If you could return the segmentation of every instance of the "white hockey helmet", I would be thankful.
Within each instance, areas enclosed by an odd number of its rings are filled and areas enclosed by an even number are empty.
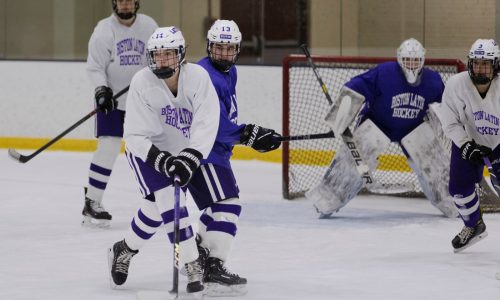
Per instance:
[[[122,13],[119,12],[117,6],[117,0],[112,0],[112,6],[113,10],[117,16],[121,19],[126,20],[130,19],[136,16],[136,14],[140,7],[140,3],[139,0],[134,0],[135,8],[134,12]]]
[[[500,50],[498,45],[495,40],[491,39],[477,39],[473,44],[469,52],[468,59],[468,69],[469,75],[472,81],[476,84],[487,84],[495,77],[499,71],[499,66]],[[487,60],[491,61],[492,69],[493,73],[488,75],[484,74],[475,74],[473,67],[474,60]]]
[[[186,48],[185,47],[185,40],[180,30],[174,26],[158,28],[153,32],[147,43],[147,54],[148,66],[157,77],[161,79],[165,79],[170,77],[176,73],[185,59]],[[167,50],[174,50],[177,56],[177,61],[174,68],[168,67],[158,67],[155,58],[155,54],[160,51],[164,51]]]
[[[408,83],[411,85],[419,84],[420,77],[421,75],[425,60],[425,55],[426,51],[420,42],[413,38],[411,38],[402,42],[397,51],[397,59],[400,66],[403,72]]]
[[[218,19],[213,24],[207,33],[207,53],[213,64],[221,71],[226,72],[235,64],[239,56],[241,47],[242,35],[237,24],[232,20],[222,20]],[[213,47],[216,44],[229,44],[234,45],[235,49],[234,54],[228,55],[218,55],[218,59],[214,56]]]

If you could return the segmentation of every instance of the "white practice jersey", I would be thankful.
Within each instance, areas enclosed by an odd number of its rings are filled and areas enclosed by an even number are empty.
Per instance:
[[[467,71],[452,76],[447,82],[442,99],[442,119],[443,129],[446,135],[460,148],[467,141],[473,140],[478,144],[486,146],[494,149],[500,142],[499,122],[500,118],[500,79],[497,77],[493,80],[484,100],[479,93],[471,80]]]
[[[110,87],[115,95],[129,85],[132,78],[135,73],[147,65],[146,52],[146,43],[154,31],[158,26],[154,20],[150,17],[142,14],[137,14],[134,22],[130,27],[120,24],[116,15],[112,14],[111,16],[98,22],[90,39],[88,47],[87,70],[88,75],[94,88],[104,85]],[[118,109],[125,110],[126,103],[126,95],[122,95],[118,100]]]
[[[164,80],[157,78],[148,67],[144,68],[133,77],[127,99],[127,104],[124,128],[124,137],[127,149],[134,155],[145,161],[152,144],[163,151],[167,151],[175,155],[185,148],[192,148],[198,151],[206,158],[213,147],[218,129],[220,109],[218,97],[208,74],[202,67],[195,64],[188,63],[181,66],[179,78],[177,96],[173,95]]]

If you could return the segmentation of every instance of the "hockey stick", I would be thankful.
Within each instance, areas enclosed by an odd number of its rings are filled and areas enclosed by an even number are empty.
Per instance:
[[[335,138],[333,131],[329,131],[329,132],[317,134],[300,135],[296,136],[282,136],[278,138],[275,139],[276,141],[283,142],[295,141],[304,140],[321,139],[328,138]]]
[[[29,155],[22,155],[13,148],[8,148],[8,153],[10,157],[21,163],[25,163],[33,158],[56,142],[83,123],[97,113],[98,108],[96,108],[74,124],[57,136],[44,145],[33,153]],[[129,90],[129,86],[128,86],[113,96],[113,100],[117,100],[121,96]]]
[[[303,44],[299,47],[301,47],[306,57],[308,62],[312,69],[314,73],[316,78],[320,85],[324,94],[326,97],[329,104],[332,106],[333,102],[330,96],[327,88],[319,74],[315,65],[313,61],[310,53],[308,49],[306,44]]]
[[[341,135],[341,137],[348,148],[351,155],[355,162],[357,171],[363,178],[367,184],[374,183],[368,166],[364,160],[363,160],[355,142],[352,133],[348,127],[347,127]],[[322,90],[329,104],[332,105],[333,103],[332,99],[329,93],[327,88],[317,70],[306,44],[302,44],[301,47],[306,57],[308,62],[311,67]],[[328,173],[332,170],[329,168],[327,172]],[[339,108],[340,110],[344,108]]]
[[[491,163],[488,157],[484,157],[483,159],[490,175],[490,180],[496,193],[500,196],[500,185],[498,181],[498,179],[494,171]]]
[[[180,231],[179,227],[180,219],[180,194],[179,177],[175,175],[174,182],[174,234],[173,239],[174,243],[173,244],[174,248],[173,255],[173,271],[172,288],[169,292],[172,294],[175,294],[175,299],[177,299],[179,294],[178,286],[179,284],[179,262],[180,256],[179,258],[180,252]]]

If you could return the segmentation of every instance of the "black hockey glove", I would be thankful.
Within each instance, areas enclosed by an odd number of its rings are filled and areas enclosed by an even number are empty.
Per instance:
[[[180,180],[179,183],[180,186],[185,186],[191,179],[196,169],[200,166],[200,162],[203,157],[201,153],[194,149],[190,148],[186,148],[180,152],[178,156],[175,157],[167,170],[169,177],[174,178],[178,176]]]
[[[244,129],[240,137],[240,144],[251,147],[256,150],[260,152],[266,152],[271,151],[276,149],[280,147],[281,142],[276,139],[282,136],[274,131],[274,130],[262,127],[252,124],[248,124]]]
[[[96,105],[99,110],[107,114],[108,113],[115,109],[117,104],[116,100],[113,99],[113,93],[112,89],[106,86],[100,86],[95,89],[95,95]]]
[[[488,156],[492,154],[492,150],[488,147],[476,144],[477,143],[473,140],[465,143],[460,149],[461,153],[461,157],[465,160],[468,160],[477,164],[484,164],[483,159],[483,158]]]
[[[168,170],[172,163],[175,157],[171,155],[172,154],[167,151],[161,151],[154,145],[153,144],[149,151],[147,156],[146,163],[153,167],[158,172],[168,176]]]

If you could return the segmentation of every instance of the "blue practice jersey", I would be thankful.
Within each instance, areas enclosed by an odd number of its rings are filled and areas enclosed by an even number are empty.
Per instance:
[[[237,125],[238,112],[236,94],[237,72],[235,66],[231,67],[229,72],[222,72],[216,69],[212,64],[209,58],[205,57],[198,62],[209,74],[219,98],[220,110],[219,126],[216,139],[213,148],[208,157],[201,162],[204,163],[209,163],[226,167],[230,167],[229,160],[232,154],[233,145],[239,143],[240,135],[246,124]]]
[[[369,117],[391,140],[399,142],[406,135],[422,123],[424,117],[430,103],[435,102],[441,102],[442,94],[444,90],[444,85],[440,76],[437,72],[424,68],[422,72],[421,81],[418,86],[412,86],[408,84],[402,71],[397,62],[386,62],[379,65],[368,71],[353,78],[344,85],[365,96],[365,105],[360,114],[362,122]]]

